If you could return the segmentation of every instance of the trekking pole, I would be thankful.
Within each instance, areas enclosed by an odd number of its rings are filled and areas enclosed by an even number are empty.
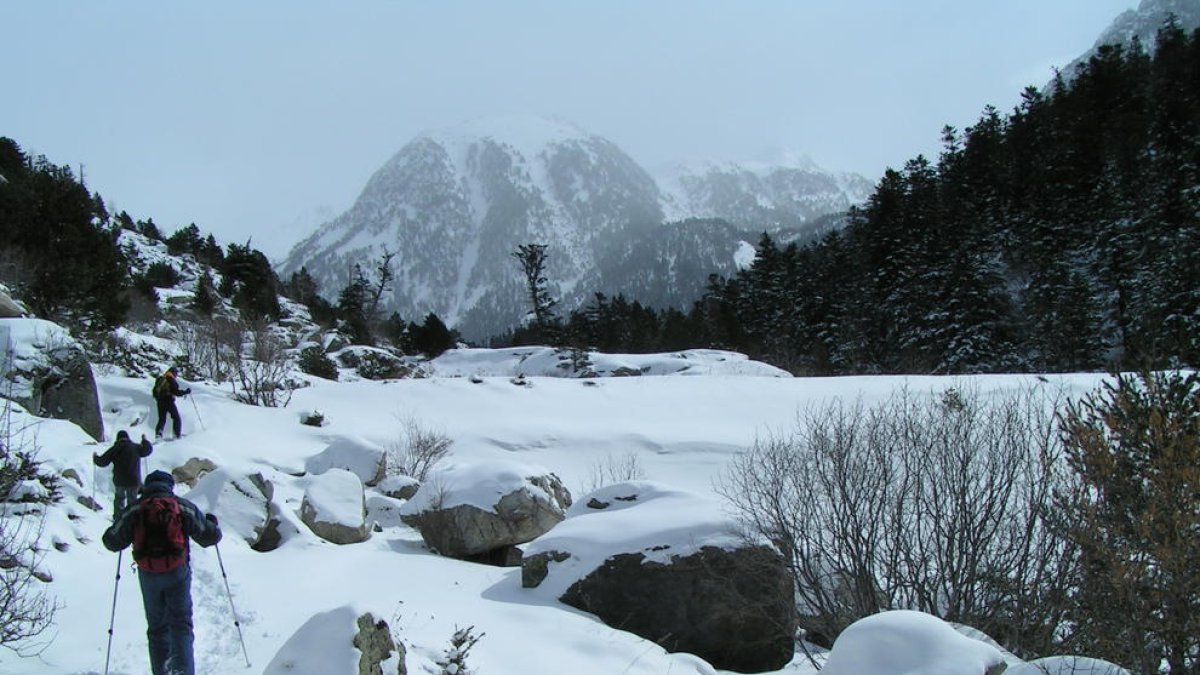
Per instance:
[[[191,395],[190,392],[187,396],[192,403],[197,419],[201,426],[202,430],[206,430],[199,412],[198,407]]]
[[[108,644],[106,652],[106,660],[104,674],[108,675],[111,653],[111,648],[114,631],[116,603],[117,603],[117,592],[119,584],[123,550],[118,552],[118,559],[111,614],[110,617],[110,625],[108,631]]]
[[[214,545],[217,555],[229,602],[235,625],[243,651],[244,657],[246,661],[246,667],[250,669],[251,665],[247,652],[240,625],[234,605],[228,579],[218,543]]]

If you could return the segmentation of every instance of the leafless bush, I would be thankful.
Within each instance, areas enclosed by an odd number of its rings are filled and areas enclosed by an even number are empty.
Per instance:
[[[235,371],[240,360],[247,327],[235,321],[221,317],[195,322],[180,322],[177,329],[176,343],[181,351],[180,360],[188,365],[188,368],[202,378],[218,382],[226,382]]]
[[[718,490],[734,505],[749,533],[772,540],[792,566],[802,627],[817,641],[827,644],[852,621],[884,609],[915,609],[981,629],[1018,654],[1036,654],[1049,650],[1062,619],[1073,574],[1074,548],[1053,534],[1048,522],[1054,489],[1062,483],[1064,470],[1051,401],[1036,391],[987,396],[950,391],[934,399],[902,391],[874,407],[837,401],[802,413],[793,432],[759,439],[718,484]]]
[[[449,455],[452,440],[444,433],[426,428],[416,418],[400,416],[400,430],[397,440],[388,445],[386,450],[388,473],[392,475],[401,475],[410,477],[422,482],[426,480],[429,470],[438,462]]]
[[[11,403],[6,397],[0,400],[0,645],[24,656],[39,654],[50,642],[40,638],[52,627],[57,606],[50,596],[39,568],[45,554],[40,544],[45,522],[45,504],[57,498],[53,490],[33,495],[25,494],[17,488],[42,483],[48,478],[43,476],[36,458],[37,450],[36,440],[26,427],[15,424]],[[11,363],[11,352],[4,357],[4,367]]]
[[[618,457],[609,452],[602,458],[593,463],[584,484],[584,494],[589,493],[607,485],[628,481],[639,480],[645,478],[646,473],[639,456],[635,451],[629,450]]]
[[[291,367],[285,341],[264,322],[260,321],[245,327],[242,340],[245,346],[237,354],[232,364],[235,381],[235,398],[242,402],[265,407],[285,407],[290,401],[294,388],[288,377]]]

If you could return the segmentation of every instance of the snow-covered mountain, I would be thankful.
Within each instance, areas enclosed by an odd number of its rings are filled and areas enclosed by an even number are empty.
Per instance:
[[[833,173],[825,170],[806,157],[783,156],[778,162],[703,162],[675,165],[658,174],[660,188],[663,192],[665,210],[669,219],[700,218],[720,218],[740,227],[768,231],[803,227],[828,214],[844,212],[852,205],[866,201],[874,185],[859,174]]]
[[[535,243],[548,245],[547,278],[563,309],[575,308],[596,292],[621,293],[651,305],[688,303],[697,298],[709,274],[733,271],[736,253],[763,231],[800,226],[816,217],[841,210],[866,195],[864,178],[827,175],[813,165],[770,168],[731,165],[676,171],[666,189],[614,143],[566,122],[538,117],[513,117],[471,123],[420,135],[406,145],[372,177],[354,205],[295,246],[280,268],[285,277],[305,266],[330,298],[348,283],[356,263],[369,273],[385,250],[396,254],[391,266],[397,278],[383,304],[410,321],[432,311],[469,338],[482,338],[514,327],[526,313],[524,279],[512,254],[520,244]]]
[[[1145,46],[1150,49],[1154,48],[1157,33],[1172,15],[1183,30],[1190,32],[1200,27],[1200,0],[1142,0],[1136,9],[1127,10],[1116,17],[1112,23],[1103,31],[1091,49],[1078,57],[1062,70],[1064,77],[1072,78],[1078,65],[1087,61],[1101,46],[1116,44],[1127,46],[1136,38]]]

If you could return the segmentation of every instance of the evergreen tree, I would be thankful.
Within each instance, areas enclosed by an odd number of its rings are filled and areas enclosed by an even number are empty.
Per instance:
[[[535,341],[554,342],[556,323],[553,311],[558,301],[551,296],[548,286],[548,280],[545,274],[547,259],[546,245],[538,244],[523,244],[511,255],[520,263],[526,283]]]
[[[278,301],[279,281],[266,256],[258,250],[252,249],[247,241],[247,245],[230,244],[221,266],[222,282],[220,292],[231,299],[234,305],[250,319],[276,319],[282,314]]]
[[[355,265],[353,278],[349,284],[343,288],[339,296],[337,307],[343,329],[348,335],[354,344],[372,345],[374,342],[367,310],[370,294],[370,284],[359,265]]]
[[[212,315],[217,303],[217,293],[209,269],[205,268],[200,276],[197,280],[194,295],[190,306],[200,314],[207,317]]]
[[[410,330],[414,347],[429,358],[435,358],[447,350],[454,347],[456,340],[456,336],[442,321],[435,313],[428,313],[420,327],[414,324],[410,326]]]

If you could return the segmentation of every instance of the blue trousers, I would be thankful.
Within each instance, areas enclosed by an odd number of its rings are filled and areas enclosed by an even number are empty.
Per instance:
[[[185,563],[174,570],[162,573],[155,573],[139,570],[138,575],[141,588],[147,624],[147,636],[152,675],[195,675],[193,645],[192,601],[190,592],[191,578],[190,564]]]

